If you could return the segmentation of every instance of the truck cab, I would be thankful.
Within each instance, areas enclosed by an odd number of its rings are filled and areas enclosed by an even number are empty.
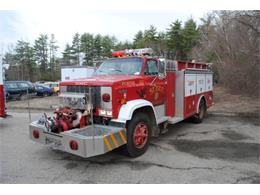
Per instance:
[[[35,141],[46,143],[54,137],[59,140],[61,149],[84,157],[87,157],[104,153],[121,146],[129,156],[136,157],[141,155],[147,150],[151,136],[158,136],[161,132],[166,130],[168,124],[173,124],[190,117],[193,117],[196,123],[202,122],[206,111],[212,104],[212,74],[209,70],[207,64],[177,61],[157,58],[147,55],[151,49],[145,48],[146,49],[117,51],[112,54],[113,58],[104,61],[100,66],[92,77],[83,79],[60,82],[60,92],[59,96],[61,104],[54,112],[54,117],[48,117],[46,116],[30,125],[30,137]]]

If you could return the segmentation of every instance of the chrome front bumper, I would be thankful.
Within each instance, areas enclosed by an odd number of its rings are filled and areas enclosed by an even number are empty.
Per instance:
[[[77,155],[85,158],[100,155],[108,152],[125,144],[126,144],[126,129],[121,127],[116,127],[100,125],[87,126],[84,128],[78,129],[74,129],[69,131],[63,132],[59,134],[48,132],[45,126],[37,123],[37,121],[30,123],[29,131],[30,139],[34,140],[33,141],[41,143],[45,145],[53,145],[56,149]],[[77,149],[70,147],[72,142],[77,143]],[[38,136],[34,136],[34,134],[38,134]]]

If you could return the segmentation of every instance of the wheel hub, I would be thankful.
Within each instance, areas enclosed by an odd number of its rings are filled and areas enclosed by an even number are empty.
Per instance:
[[[148,138],[148,128],[146,124],[142,122],[141,122],[137,124],[135,130],[134,129],[133,139],[135,147],[140,149],[144,147],[147,142]]]

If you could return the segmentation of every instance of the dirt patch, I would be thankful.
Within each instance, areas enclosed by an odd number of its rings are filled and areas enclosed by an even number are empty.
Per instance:
[[[37,97],[38,98],[33,98],[29,100],[30,108],[35,109],[43,110],[48,109],[52,109],[57,106],[59,105],[59,100],[58,96],[55,95],[53,96],[41,98]],[[23,100],[25,101],[8,101],[7,104],[7,109],[28,109],[28,100]]]
[[[260,184],[260,176],[259,174],[255,174],[255,175],[248,176],[244,176],[237,179],[234,183],[237,184],[246,184],[244,183],[249,184]]]
[[[214,106],[209,110],[212,112],[216,112],[237,113],[254,113],[258,112],[259,113],[260,108],[259,99],[255,97],[253,97],[237,94],[232,94],[226,89],[222,86],[216,85],[218,86],[214,86],[213,90],[213,96]]]
[[[221,132],[223,136],[231,140],[237,141],[237,140],[252,139],[252,138],[246,135],[238,133],[234,131],[230,130],[222,130]]]
[[[75,163],[67,163],[64,167],[69,170],[77,167],[79,165]]]
[[[180,140],[172,140],[168,143],[173,146],[174,146],[174,148],[182,152],[190,153],[191,154],[200,158],[210,159],[215,158],[224,160],[235,161],[245,162],[252,163],[259,163],[260,144],[252,143],[237,142],[233,143],[231,142],[225,142],[221,140],[206,140],[202,141]]]
[[[257,112],[246,113],[248,112],[242,113],[238,113],[237,115],[238,117],[233,118],[238,121],[245,122],[243,123],[248,123],[252,124],[256,126],[260,126],[260,114],[259,116],[260,111],[255,111]]]

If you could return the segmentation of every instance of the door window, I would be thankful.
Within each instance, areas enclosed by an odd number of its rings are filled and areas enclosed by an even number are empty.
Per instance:
[[[158,75],[158,70],[157,61],[153,60],[148,60],[147,63],[147,65],[145,73],[147,75]]]

